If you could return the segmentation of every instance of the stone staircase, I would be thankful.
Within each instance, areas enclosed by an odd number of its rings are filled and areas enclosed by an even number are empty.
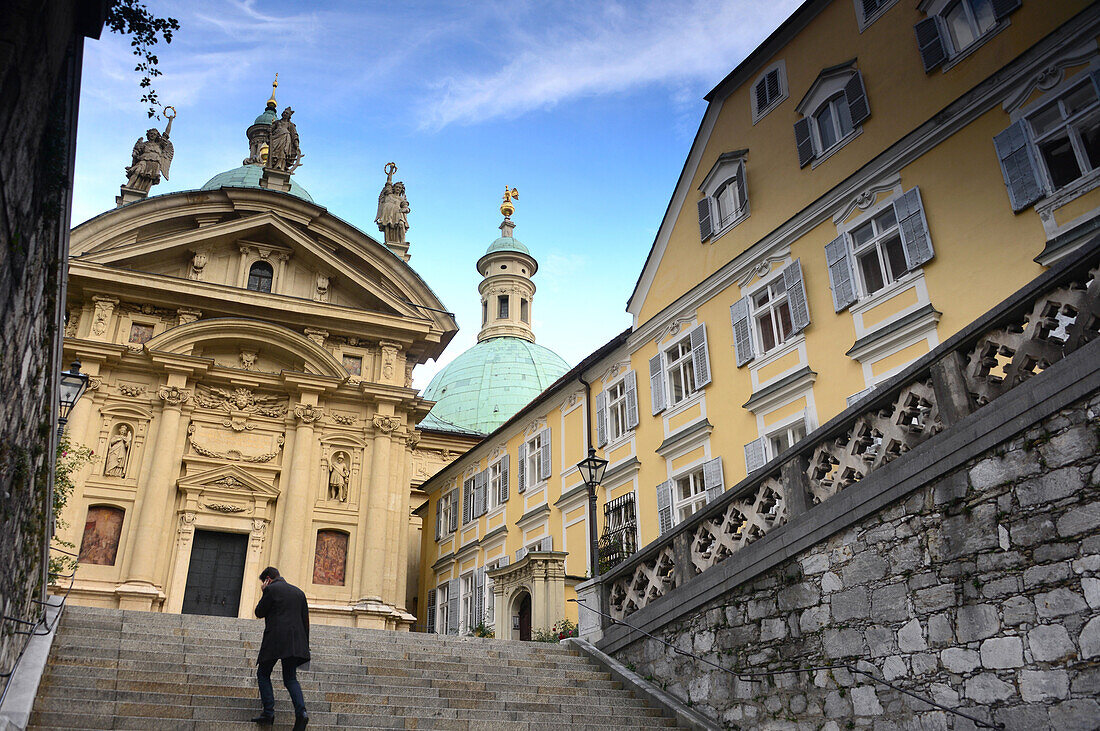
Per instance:
[[[662,711],[641,701],[589,659],[560,645],[427,635],[313,625],[311,629],[312,667],[298,673],[311,717],[309,728],[456,729],[628,729],[677,727]],[[262,633],[261,620],[166,614],[69,606],[64,611],[29,726],[33,729],[255,729],[248,720],[259,711],[254,662]],[[275,728],[291,728],[293,713],[277,666],[272,677],[277,701]]]

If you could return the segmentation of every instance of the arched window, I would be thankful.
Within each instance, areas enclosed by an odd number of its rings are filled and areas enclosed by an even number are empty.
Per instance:
[[[271,265],[265,262],[259,261],[250,266],[247,288],[254,291],[261,292],[271,292],[273,277],[273,269]]]
[[[348,543],[348,533],[336,530],[327,529],[318,531],[317,536],[313,577],[313,585],[324,585],[343,586],[345,582],[345,574]]]
[[[114,566],[117,553],[125,511],[116,506],[89,506],[78,559],[78,563]]]

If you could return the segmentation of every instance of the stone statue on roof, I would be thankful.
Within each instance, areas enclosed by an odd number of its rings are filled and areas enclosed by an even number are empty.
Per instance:
[[[135,192],[147,194],[152,186],[159,183],[162,175],[167,179],[171,163],[174,156],[174,147],[169,138],[172,122],[175,116],[175,108],[166,106],[165,115],[168,119],[168,123],[163,133],[154,128],[148,130],[145,139],[138,139],[132,150],[132,164],[124,169],[128,179],[125,187]],[[171,116],[166,112],[170,109],[173,111]]]
[[[410,208],[405,193],[405,187],[403,182],[393,183],[392,178],[397,169],[396,165],[392,162],[383,167],[387,175],[387,180],[381,191],[379,196],[377,213],[375,221],[379,229],[384,235],[385,243],[403,243],[409,226],[407,218]]]
[[[282,113],[281,118],[274,120],[271,124],[269,136],[269,147],[267,167],[277,170],[288,172],[293,172],[300,164],[302,156],[299,145],[299,138],[296,126],[291,120],[293,109],[287,106]]]

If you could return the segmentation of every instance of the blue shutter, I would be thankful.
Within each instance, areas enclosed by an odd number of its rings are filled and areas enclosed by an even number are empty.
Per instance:
[[[654,416],[666,408],[666,400],[664,384],[664,377],[662,365],[662,355],[659,351],[656,355],[649,359],[649,364],[651,388],[651,394],[652,412]]]
[[[508,500],[509,496],[509,455],[505,454],[500,461],[500,472],[501,476],[498,500],[502,504]]]
[[[518,451],[517,474],[517,492],[522,494],[526,488],[526,458],[527,446],[526,443],[519,445]]]
[[[711,199],[708,195],[697,202],[701,241],[705,241],[710,238],[713,232],[712,219]]]
[[[626,413],[628,429],[633,429],[637,427],[639,422],[639,418],[637,394],[636,375],[635,371],[631,371],[626,374],[625,383]]]
[[[747,472],[750,474],[764,466],[767,462],[765,443],[765,438],[761,437],[749,443],[744,446]]]
[[[544,429],[540,434],[540,442],[541,444],[539,470],[539,480],[547,480],[551,475],[551,469],[552,465],[551,456],[551,434],[550,429]]]
[[[704,485],[706,490],[707,498],[707,503],[711,502],[720,497],[724,490],[722,463],[721,456],[704,463],[703,468]]]
[[[934,254],[927,228],[926,220],[918,187],[914,187],[895,200],[893,205],[898,223],[905,255],[909,269],[914,270],[933,258]]]
[[[596,447],[603,447],[607,442],[607,395],[606,391],[601,391],[596,396]]]
[[[938,16],[931,16],[915,24],[914,28],[917,40],[919,53],[926,73],[929,73],[947,60],[947,49],[944,38],[945,34]]]
[[[788,303],[792,318],[793,329],[792,334],[800,332],[809,324],[810,318],[800,259],[796,259],[784,269],[782,275],[783,281],[788,297]]]
[[[814,159],[814,152],[809,119],[804,118],[796,122],[794,126],[796,145],[800,169],[809,164]]]
[[[711,382],[705,323],[701,323],[690,331],[689,339],[692,355],[694,378],[694,389],[700,390]]]
[[[994,137],[994,142],[1013,211],[1018,212],[1025,209],[1042,197],[1044,193],[1043,186],[1040,180],[1038,166],[1034,158],[1028,134],[1026,121],[1021,119]]]
[[[1016,10],[1020,8],[1022,4],[1022,0],[992,0],[992,7],[995,17],[998,21],[1002,20]]]
[[[853,125],[858,125],[868,118],[870,114],[869,106],[865,89],[860,71],[856,71],[855,75],[846,83],[844,91]]]
[[[737,366],[740,367],[752,360],[754,356],[754,350],[751,329],[749,322],[749,301],[747,296],[734,303],[730,309],[730,313],[734,339],[735,355]]]
[[[850,260],[849,248],[846,234],[843,234],[825,246],[825,251],[835,309],[836,313],[842,311],[857,300],[854,277]]]
[[[666,481],[656,486],[658,514],[659,533],[662,535],[672,529],[671,481]]]

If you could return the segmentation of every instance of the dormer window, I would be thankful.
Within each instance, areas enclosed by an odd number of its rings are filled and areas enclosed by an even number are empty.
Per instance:
[[[856,136],[861,130],[860,124],[871,115],[861,73],[854,68],[854,60],[823,70],[796,109],[803,116],[794,126],[796,144],[800,168],[823,160]]]
[[[698,202],[698,207],[701,241],[716,239],[749,215],[745,160],[748,150],[739,150],[721,154],[699,188],[703,196]]]
[[[273,269],[271,265],[265,262],[257,261],[250,267],[247,285],[248,290],[260,292],[270,293],[272,289],[273,275]]]
[[[789,96],[785,68],[785,62],[781,60],[768,67],[753,83],[751,95],[751,105],[754,125],[757,122]]]

